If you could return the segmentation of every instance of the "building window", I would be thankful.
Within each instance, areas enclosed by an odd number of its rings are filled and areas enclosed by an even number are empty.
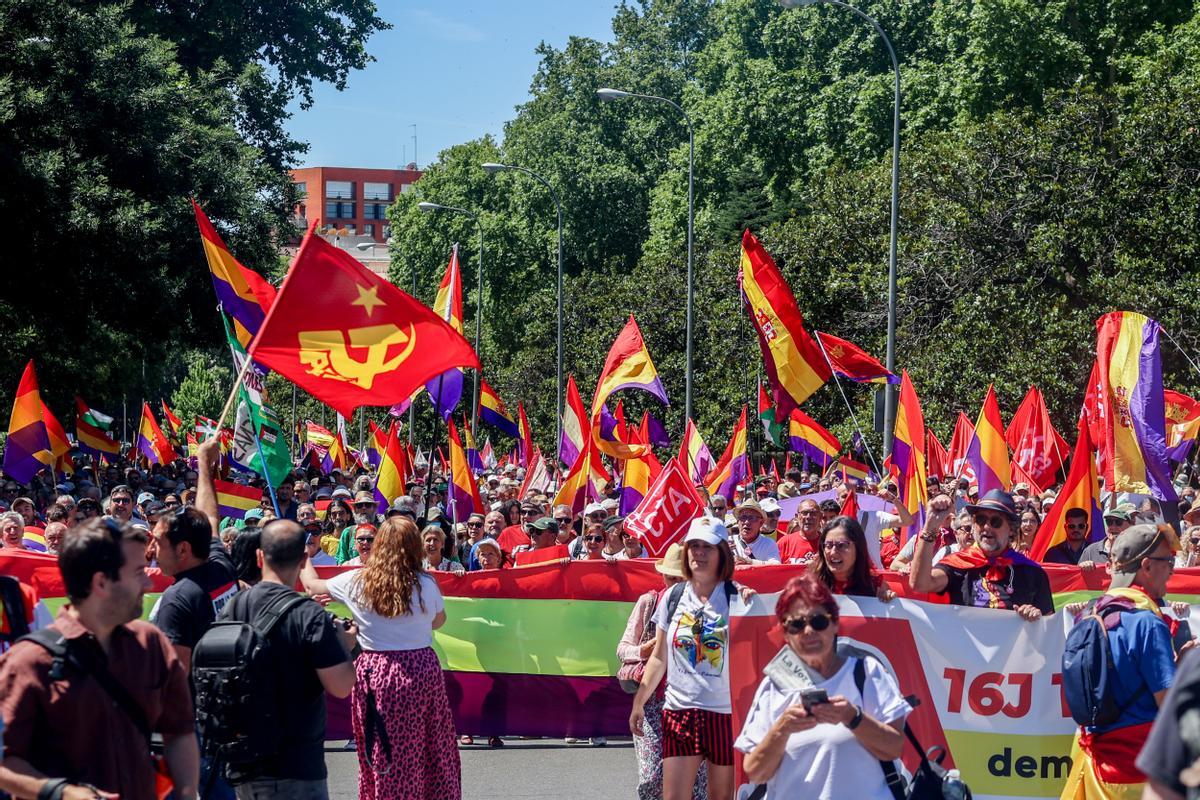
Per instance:
[[[367,219],[374,219],[381,220],[386,219],[386,215],[387,205],[378,203],[364,204],[364,217]]]
[[[325,206],[325,217],[328,219],[353,219],[356,217],[355,210],[355,203],[334,203],[327,202]]]
[[[326,181],[326,197],[333,199],[354,199],[353,182],[347,181]]]
[[[363,187],[363,200],[375,200],[392,201],[390,183],[382,183],[364,182]]]
[[[301,181],[295,184],[297,190],[298,196],[301,199],[307,197],[307,193],[306,182]]]
[[[385,239],[391,236],[391,225],[383,225],[381,234]]]
[[[405,194],[409,192],[412,188],[413,184],[409,183],[405,184],[401,184],[400,190],[401,194]]]
[[[375,225],[370,223],[365,223],[363,227],[363,231],[364,235],[371,236],[373,237],[375,234]]]

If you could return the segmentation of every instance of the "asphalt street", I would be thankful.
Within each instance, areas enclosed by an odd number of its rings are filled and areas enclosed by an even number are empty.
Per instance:
[[[637,768],[632,744],[629,739],[613,740],[605,747],[593,747],[587,744],[567,745],[560,739],[506,739],[504,748],[492,749],[478,745],[461,748],[463,800],[525,800],[553,798],[557,800],[604,800],[636,798]],[[332,800],[356,800],[358,766],[356,752],[341,750],[341,742],[329,742],[325,754],[329,775],[329,787]]]

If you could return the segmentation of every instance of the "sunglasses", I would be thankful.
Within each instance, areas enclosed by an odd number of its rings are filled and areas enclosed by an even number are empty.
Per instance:
[[[372,535],[368,537],[356,537],[356,541],[360,544],[366,544],[373,543],[375,539]]]
[[[820,632],[829,628],[833,621],[828,614],[819,612],[806,616],[802,616],[796,617],[786,620],[783,624],[785,631],[792,634],[799,634],[810,628],[815,632]]]
[[[605,537],[601,536],[591,535],[584,538],[586,542],[605,542]]]
[[[1088,526],[1086,523],[1067,523],[1065,527],[1069,530],[1086,530]]]
[[[125,497],[111,497],[111,503],[116,504],[128,504],[132,503],[131,498]]]
[[[560,527],[565,527],[571,524],[571,519],[566,517],[554,518]]]
[[[1004,516],[998,515],[992,515],[990,516],[981,514],[973,516],[974,524],[982,528],[988,526],[995,528],[1001,528],[1007,520]]]
[[[842,552],[851,550],[853,547],[853,543],[849,541],[828,541],[824,543],[823,548],[826,552]]]
[[[482,522],[468,522],[466,524],[468,528],[476,529],[484,527]]]

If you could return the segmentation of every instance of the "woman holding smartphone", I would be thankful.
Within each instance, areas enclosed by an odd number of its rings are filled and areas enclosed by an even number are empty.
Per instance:
[[[769,673],[760,683],[745,724],[733,747],[745,753],[744,768],[750,782],[767,784],[767,800],[800,797],[893,800],[880,763],[900,758],[904,740],[904,721],[910,709],[891,673],[875,658],[842,657],[837,653],[838,607],[830,589],[809,574],[791,579],[780,596],[775,611],[789,647],[804,664],[813,685],[805,689],[781,689]]]

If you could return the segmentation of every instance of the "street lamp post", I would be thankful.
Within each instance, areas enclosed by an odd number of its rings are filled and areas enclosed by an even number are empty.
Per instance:
[[[601,101],[608,102],[629,98],[641,99],[663,103],[672,107],[682,115],[687,126],[689,145],[688,186],[687,257],[686,298],[685,369],[685,385],[684,428],[692,413],[694,276],[694,257],[693,238],[694,216],[694,132],[691,118],[680,105],[664,97],[635,93],[609,88],[597,89],[597,95]]]
[[[870,24],[885,44],[892,64],[894,75],[894,98],[890,229],[888,282],[888,308],[886,366],[889,372],[895,372],[896,318],[897,310],[897,246],[899,203],[899,189],[901,97],[900,73],[896,54],[890,39],[876,20],[859,9],[841,0],[779,0],[784,7],[796,7],[826,3],[847,9]],[[897,400],[895,391],[889,385],[885,389],[884,433],[884,455],[891,454],[896,415]]]
[[[543,177],[530,169],[520,166],[489,162],[481,165],[484,170],[490,174],[506,170],[523,172],[541,183],[549,192],[556,208],[557,220],[557,336],[556,401],[556,436],[554,444],[555,449],[561,440],[563,407],[563,368],[564,363],[563,344],[563,324],[564,318],[563,295],[563,220],[562,209],[559,197],[552,185]],[[555,456],[556,474],[558,471],[558,460]]]
[[[476,356],[480,358],[481,326],[483,302],[483,272],[484,236],[481,221],[476,213],[466,209],[429,202],[419,202],[417,208],[424,213],[431,213],[439,211],[462,214],[469,217],[477,227],[479,242],[477,273],[477,301],[475,317],[475,328],[474,347]],[[477,438],[478,408],[482,367],[475,371],[475,377],[473,395],[471,431],[473,437]]]

